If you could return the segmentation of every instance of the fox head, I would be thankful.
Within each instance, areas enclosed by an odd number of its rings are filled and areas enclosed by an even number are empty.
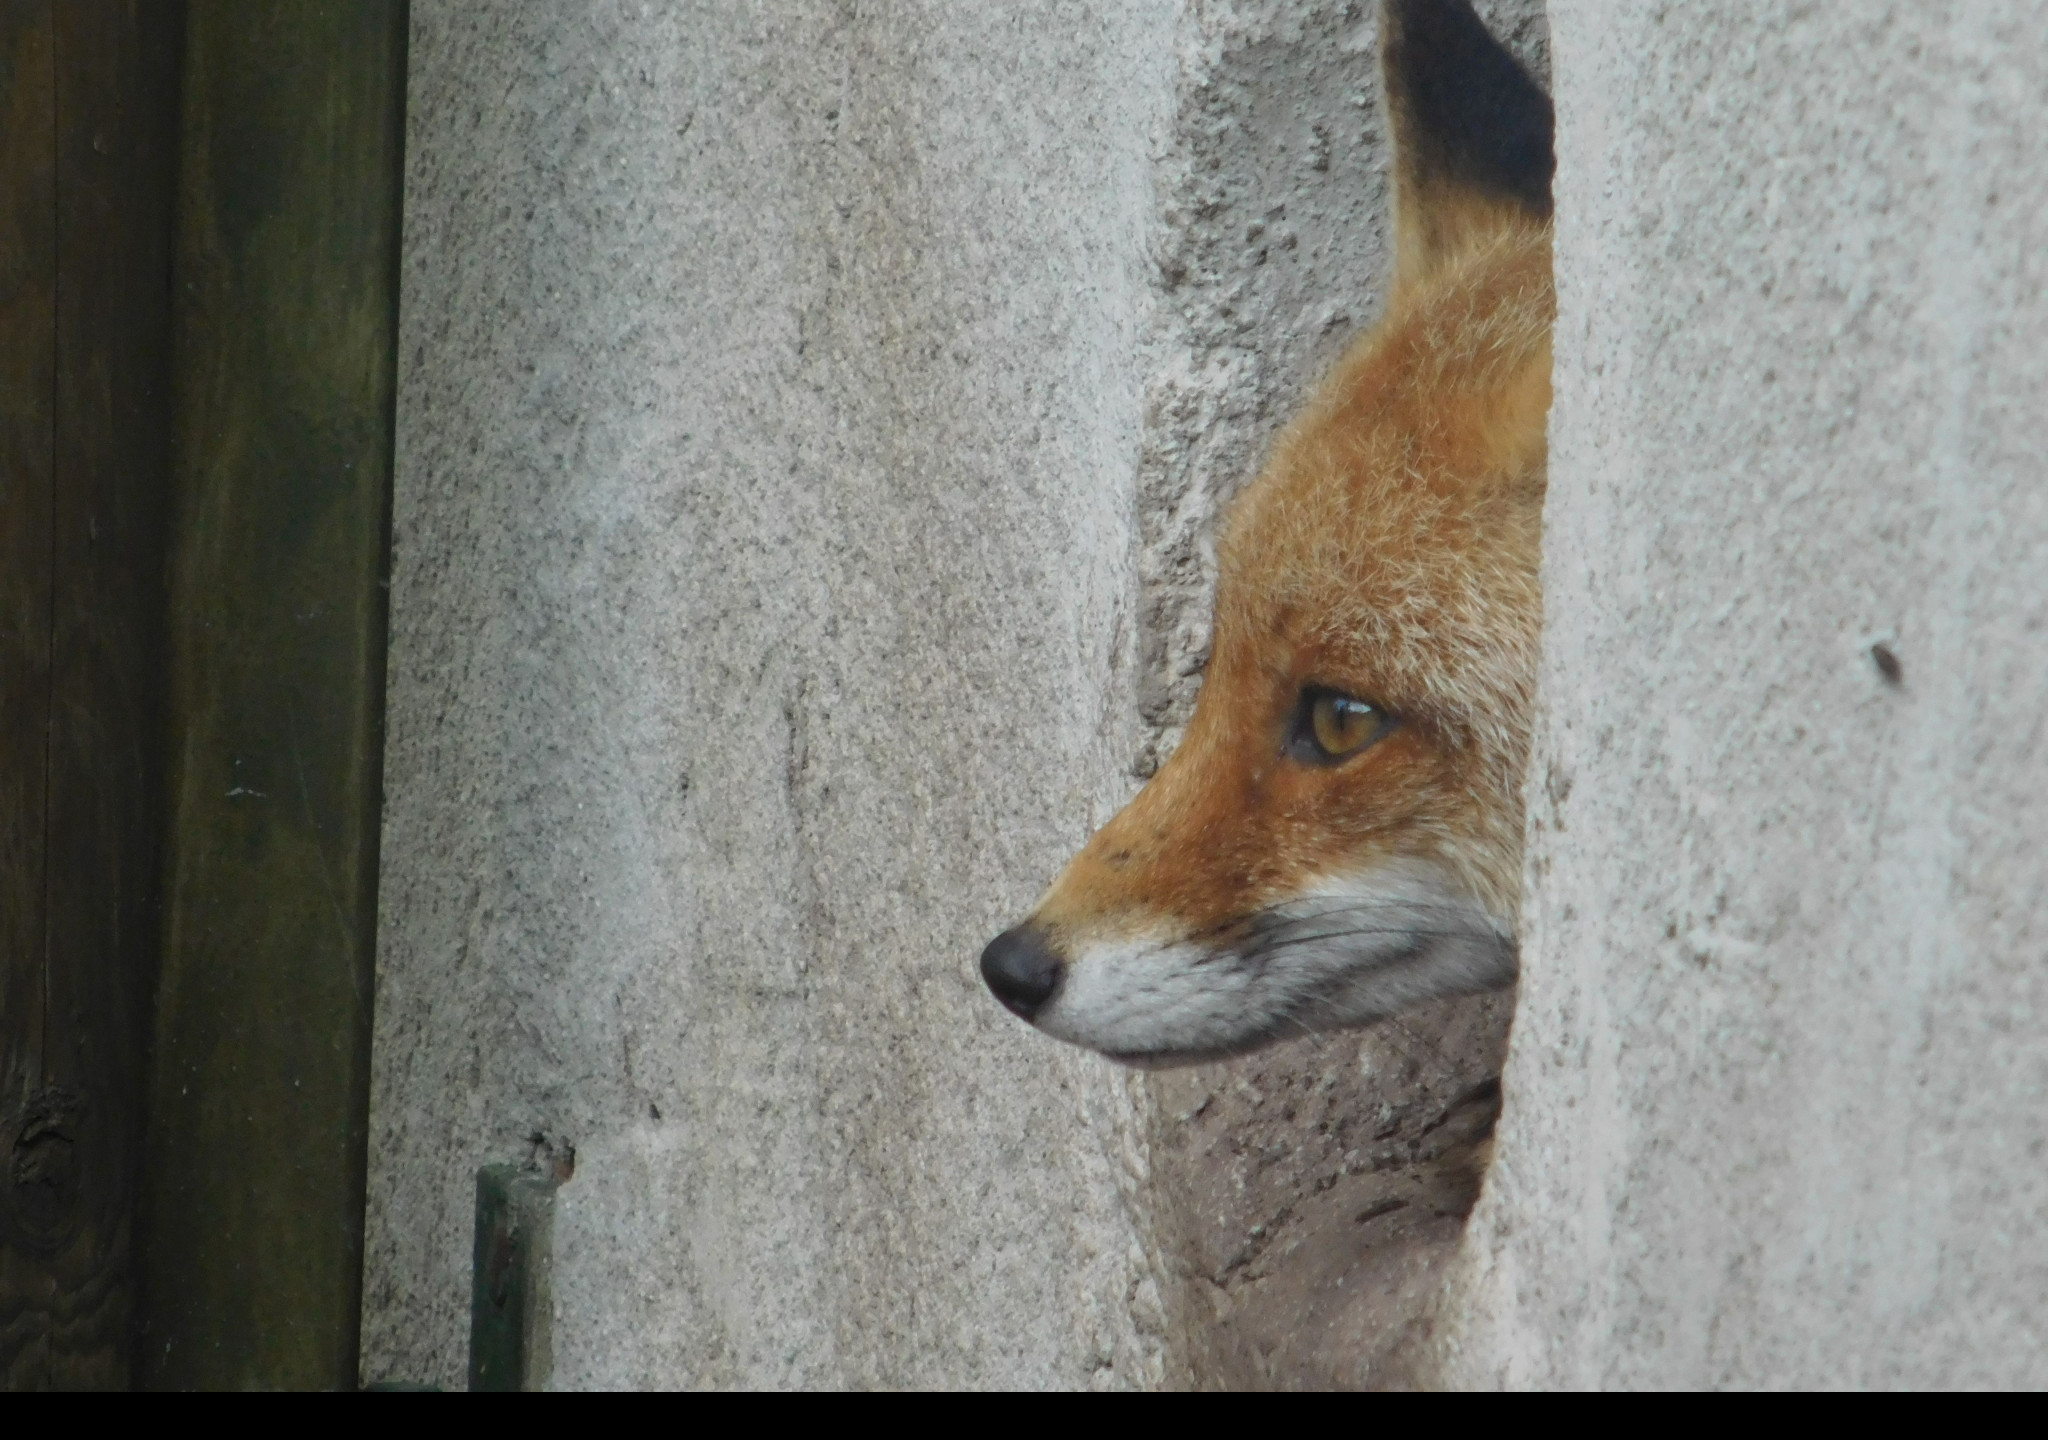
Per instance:
[[[1539,568],[1553,309],[1549,232],[1552,118],[1548,99],[1461,0],[1388,0],[1381,15],[1383,87],[1394,141],[1395,267],[1385,318],[1342,359],[1230,511],[1218,543],[1219,579],[1210,663],[1184,742],[1139,795],[1072,859],[1029,917],[986,947],[981,972],[1000,1001],[1047,1034],[1127,1060],[1160,1063],[1228,1055],[1283,1036],[1377,1020],[1431,998],[1504,986],[1514,981],[1522,835],[1521,797],[1541,614]]]

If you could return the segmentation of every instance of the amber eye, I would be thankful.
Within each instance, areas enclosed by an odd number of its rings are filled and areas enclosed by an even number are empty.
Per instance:
[[[1308,763],[1330,764],[1345,759],[1369,746],[1389,729],[1393,719],[1382,708],[1342,693],[1313,687],[1305,692],[1290,748],[1296,757]]]

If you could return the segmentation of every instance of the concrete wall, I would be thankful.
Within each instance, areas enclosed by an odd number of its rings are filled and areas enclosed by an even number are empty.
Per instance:
[[[556,1231],[555,1384],[1142,1384],[1159,1373],[1161,1321],[1131,1204],[1124,1075],[1024,1032],[989,1002],[972,968],[979,947],[1118,797],[1130,709],[1117,659],[1130,635],[1141,391],[1134,381],[1148,294],[1149,142],[1171,107],[1170,15],[1159,6],[474,5],[414,4],[388,759],[364,1373],[459,1383],[467,1334],[471,1173],[482,1160],[520,1157],[531,1131],[578,1152]]]
[[[2048,388],[2048,58],[2038,6],[2003,0],[1772,8],[1559,0],[1551,6],[1560,137],[1558,262],[1561,308],[1546,558],[1545,710],[1534,768],[1524,972],[1497,1163],[1471,1233],[1456,1379],[1523,1385],[1940,1385],[2048,1383],[2048,892],[2041,880],[2048,803],[2048,485],[2040,440]],[[1872,660],[1879,642],[1900,662],[1895,682]]]
[[[1189,1072],[1137,1078],[1022,1032],[978,990],[972,956],[1172,746],[1202,668],[1212,518],[1305,385],[1374,309],[1387,260],[1370,7],[1304,0],[504,7],[415,0],[365,1373],[455,1382],[462,1366],[471,1172],[544,1136],[579,1153],[557,1234],[557,1384],[1090,1384],[1374,1382],[1388,1337],[1442,1281],[1458,1228],[1363,1219],[1427,1184],[1424,1139],[1498,1060],[1505,1011],[1482,1002]],[[2040,869],[2048,513],[2034,441],[2047,352],[2043,49],[2021,4],[1734,8],[1558,0],[1560,304],[1543,723],[1534,767],[1525,974],[1497,1163],[1439,1315],[1450,1382],[1532,1384],[2041,1382],[2048,1130]],[[1541,70],[1547,38],[1535,3],[1482,6]]]

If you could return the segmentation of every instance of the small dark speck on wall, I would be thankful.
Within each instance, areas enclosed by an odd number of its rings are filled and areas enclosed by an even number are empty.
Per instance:
[[[1902,665],[1897,655],[1887,643],[1880,641],[1872,645],[1869,652],[1872,660],[1882,677],[1888,683],[1895,686],[1902,684],[1903,674]]]

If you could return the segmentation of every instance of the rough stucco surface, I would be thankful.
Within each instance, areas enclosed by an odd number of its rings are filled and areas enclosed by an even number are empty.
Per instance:
[[[1139,1077],[1026,1032],[981,991],[973,958],[1175,743],[1206,658],[1213,520],[1306,388],[1377,309],[1389,257],[1372,6],[1260,0],[1117,3],[481,7],[417,0],[413,8],[390,694],[363,1373],[459,1384],[466,1334],[472,1172],[544,1137],[578,1152],[557,1225],[556,1385],[1106,1385],[1367,1383],[1456,1243],[1471,1090],[1497,1069],[1506,1006],[1478,1001],[1191,1071]],[[1480,7],[1541,74],[1546,36],[1535,0]]]
[[[1560,124],[1558,267],[1561,305],[1546,557],[1545,709],[1535,758],[1523,980],[1496,1164],[1467,1242],[1453,1378],[1476,1384],[1914,1386],[2048,1384],[2048,968],[2048,894],[2039,881],[2048,788],[2048,498],[2039,445],[2048,374],[2048,64],[2037,7],[2013,2],[1782,7],[1767,27],[1741,7],[1556,0],[1551,12]],[[1889,684],[1870,652],[1881,641],[1901,663]]]
[[[1131,622],[1131,475],[1141,426],[1134,372],[1145,299],[1148,143],[1170,100],[1168,18],[1156,6],[414,5],[388,753],[364,1373],[460,1384],[467,1327],[471,1174],[538,1131],[577,1148],[555,1233],[555,1385],[1139,1384],[1160,1373],[1159,1308],[1132,1206],[1125,1075],[1016,1027],[979,989],[975,953],[1115,798],[1120,719],[1112,660]]]

